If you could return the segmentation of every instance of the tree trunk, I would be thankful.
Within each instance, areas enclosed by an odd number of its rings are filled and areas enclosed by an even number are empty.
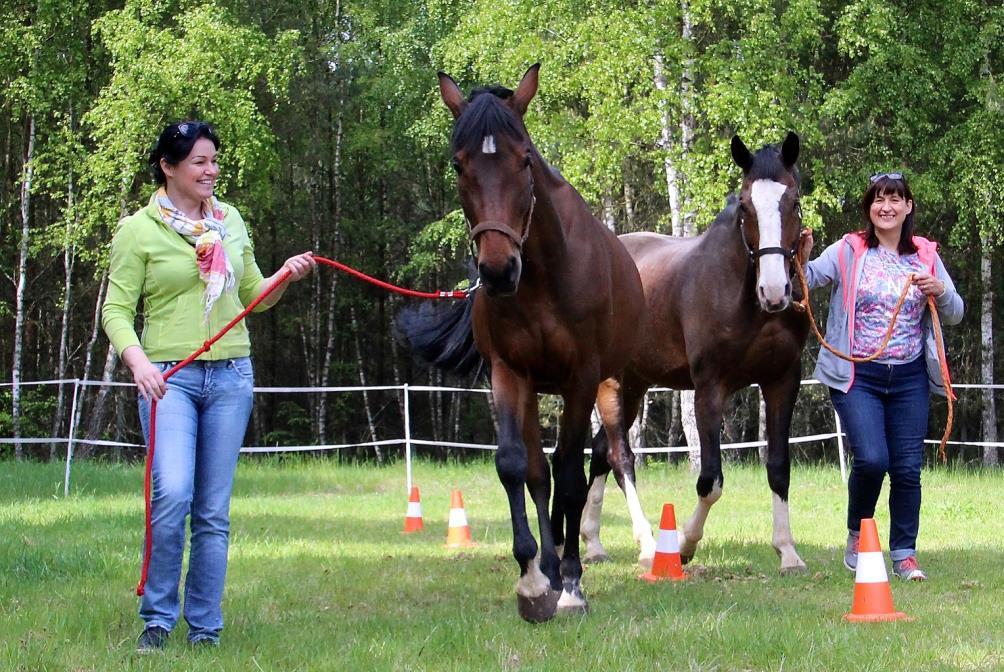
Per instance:
[[[688,55],[684,60],[682,66],[680,89],[681,97],[681,165],[687,165],[689,154],[693,145],[694,130],[695,126],[693,97],[693,74],[694,60],[690,53],[693,48],[692,19],[687,0],[681,0],[681,15],[682,25],[681,34],[685,51]],[[683,235],[692,236],[696,235],[695,211],[681,202]]]
[[[97,293],[93,315],[92,330],[86,349],[84,366],[81,375],[82,380],[89,380],[92,367],[94,350],[98,340],[100,329],[100,314],[107,286],[108,275],[107,271],[102,274]],[[89,387],[83,387],[78,395],[76,408],[71,410],[78,419],[78,426],[84,404],[89,391]]]
[[[104,427],[108,396],[111,390],[111,386],[104,385],[99,388],[98,396],[92,411],[86,437],[92,440],[99,438]],[[118,358],[114,348],[110,343],[107,348],[105,365],[103,371],[101,381],[105,383],[112,381]],[[93,450],[93,446],[88,446],[83,454],[88,455]]]
[[[344,98],[340,93],[338,103],[338,113],[336,118],[334,155],[330,178],[330,190],[332,194],[333,234],[335,245],[340,248],[341,186],[340,180]],[[335,347],[335,315],[338,272],[332,272],[329,288],[326,331],[327,335],[320,378],[322,387],[329,384],[331,364]],[[327,434],[327,393],[321,393],[319,400],[318,425],[318,443],[325,444]],[[336,19],[339,12],[339,4],[336,2]]]
[[[981,306],[981,384],[991,387],[994,383],[994,357],[993,334],[993,281],[990,249],[984,243],[981,256],[981,278],[983,290]],[[983,401],[982,418],[982,441],[989,443],[996,443],[998,439],[994,390],[987,388],[982,390]],[[983,464],[992,467],[999,465],[999,455],[997,446],[983,446]]]
[[[62,317],[59,344],[57,379],[62,380],[66,377],[72,296],[72,278],[75,261],[75,244],[71,241],[76,220],[74,176],[71,165],[67,180],[67,213],[65,219],[64,242],[64,279]],[[51,435],[55,437],[59,436],[63,422],[65,406],[65,387],[61,382],[58,387],[57,407],[53,421]],[[49,460],[56,459],[59,444],[53,442],[50,446]],[[71,130],[75,131],[73,119],[73,112],[71,108]]]
[[[643,398],[641,406],[638,415],[629,430],[629,444],[634,449],[641,449],[646,447],[646,443],[644,437],[644,432],[647,424],[650,399],[649,395],[646,393]],[[642,453],[635,453],[635,467],[643,466],[646,462],[646,455]]]
[[[683,230],[681,212],[681,195],[678,172],[673,157],[670,109],[668,102],[664,98],[667,87],[662,53],[656,53],[654,60],[654,84],[656,89],[662,93],[658,106],[660,114],[660,135],[656,145],[663,151],[663,165],[666,177],[667,191],[670,207],[671,224],[670,229],[671,234],[675,236],[683,236]]]
[[[672,390],[670,393],[670,418],[668,430],[669,445],[674,446],[681,440],[685,440],[683,433],[681,413],[680,410],[680,390]]]
[[[608,229],[616,233],[616,220],[614,208],[613,199],[609,192],[605,192],[601,199],[602,217],[601,221]]]
[[[766,409],[765,402],[762,391],[758,385],[757,392],[759,403],[758,441],[766,441]],[[757,447],[761,464],[766,464],[767,458],[767,445],[762,445]]]
[[[437,388],[431,395],[430,411],[433,433],[433,440],[437,442],[442,441],[443,434],[442,429],[442,415],[441,410],[442,398],[442,394]],[[442,387],[444,378],[442,370],[437,368],[431,370],[431,384],[436,387]],[[449,455],[450,449],[446,448],[446,454]]]
[[[626,227],[625,232],[632,232],[636,230],[635,223],[635,196],[633,188],[625,170],[623,182],[623,186],[625,213],[625,223]]]
[[[358,323],[354,306],[350,310],[350,320],[354,341],[356,353],[356,363],[358,371],[360,385],[364,388],[362,392],[367,422],[371,441],[375,443],[378,439],[368,392],[365,388],[367,387],[364,361],[362,355],[360,344]],[[374,446],[374,453],[378,464],[383,464],[383,456],[380,446]]]
[[[396,338],[392,338],[390,343],[392,355],[392,372],[394,385],[400,387],[403,385],[399,362],[399,350]],[[403,424],[411,419],[405,417],[405,408],[404,391],[399,388],[396,392],[399,414],[402,420],[402,430],[404,429]]]
[[[692,474],[700,471],[701,465],[700,439],[696,421],[694,399],[695,392],[691,390],[681,390],[680,395],[681,419],[683,430],[689,449],[689,460]]]
[[[29,252],[30,218],[30,205],[33,174],[36,131],[35,118],[33,114],[29,120],[28,142],[24,163],[24,174],[21,191],[20,207],[22,226],[19,254],[18,271],[15,294],[15,327],[12,372],[12,414],[13,434],[15,439],[21,439],[21,383],[25,321],[25,299],[27,264]],[[14,444],[15,456],[18,461],[24,459],[24,446],[19,442]]]

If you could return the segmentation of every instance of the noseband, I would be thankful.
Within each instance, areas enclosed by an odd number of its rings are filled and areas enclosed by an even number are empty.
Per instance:
[[[530,172],[529,179],[529,184],[531,196],[531,201],[529,209],[525,219],[522,236],[518,235],[513,229],[504,222],[496,221],[484,221],[471,228],[469,235],[472,243],[476,245],[477,237],[488,231],[493,231],[501,233],[511,239],[521,253],[529,234],[532,217],[536,199],[534,193],[534,182],[531,168],[528,165],[527,168]]]
[[[789,261],[795,257],[800,240],[797,238],[791,249],[779,247],[767,247],[754,250],[750,245],[745,235],[744,224],[744,215],[741,207],[739,208],[738,225],[744,247],[747,252],[749,262],[751,266],[755,265],[757,259],[763,256],[771,254],[779,254]],[[801,223],[801,212],[800,205],[796,204],[795,208]]]

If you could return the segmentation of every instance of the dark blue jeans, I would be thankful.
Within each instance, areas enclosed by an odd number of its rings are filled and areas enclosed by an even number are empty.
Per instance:
[[[848,485],[849,499],[847,522],[848,530],[859,531],[861,518],[873,518],[885,474],[889,473],[890,555],[894,562],[914,555],[919,528],[923,442],[927,432],[929,405],[929,386],[925,361],[922,356],[912,362],[898,365],[879,364],[872,362],[855,364],[855,377],[851,388],[846,394],[831,388],[831,398],[849,442],[854,459]]]

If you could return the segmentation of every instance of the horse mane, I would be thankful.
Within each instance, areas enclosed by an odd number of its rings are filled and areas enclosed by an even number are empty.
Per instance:
[[[718,214],[708,229],[722,226],[733,227],[737,224],[739,215],[739,199],[738,195],[734,193],[727,194],[725,206]]]
[[[501,102],[515,94],[512,90],[498,85],[473,89],[468,99],[468,104],[461,115],[456,119],[451,140],[452,151],[464,150],[470,152],[475,151],[481,144],[485,136],[503,134],[515,139],[522,139],[522,130],[519,121],[510,109]]]
[[[794,177],[796,184],[800,185],[800,175],[796,165],[786,167],[781,157],[780,144],[765,145],[753,155],[753,162],[747,177],[753,181],[762,179],[778,181],[786,171]]]

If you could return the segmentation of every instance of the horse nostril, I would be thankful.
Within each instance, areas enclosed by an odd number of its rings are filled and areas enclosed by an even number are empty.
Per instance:
[[[792,286],[790,282],[790,281],[786,283],[785,288],[785,296],[790,296],[792,291]]]
[[[518,271],[518,260],[516,256],[511,256],[508,260],[506,268],[506,273],[509,278],[513,278]]]

